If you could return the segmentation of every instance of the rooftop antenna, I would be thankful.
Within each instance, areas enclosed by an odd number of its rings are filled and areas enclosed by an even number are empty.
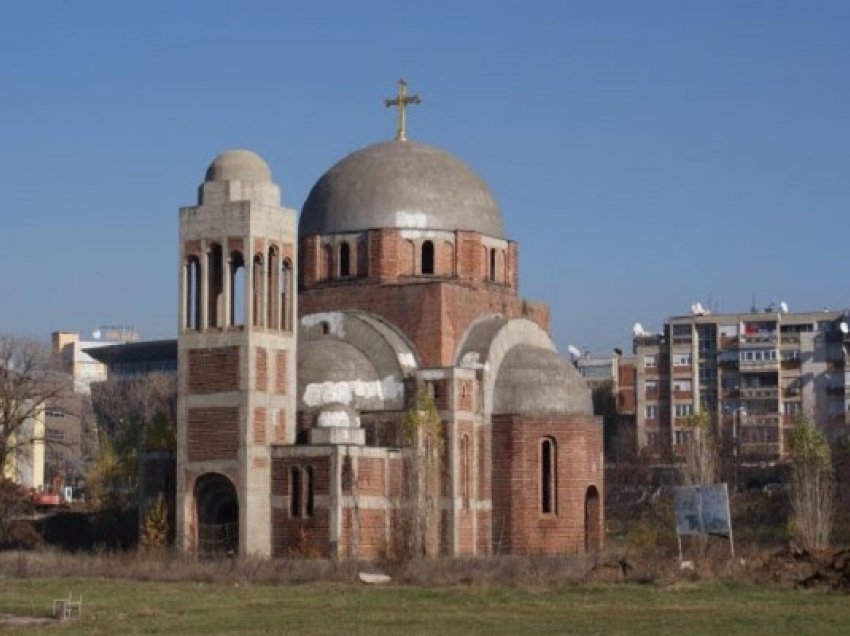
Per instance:
[[[757,313],[758,309],[756,303],[756,295],[754,291],[752,294],[752,302],[751,307],[750,309],[751,313]]]

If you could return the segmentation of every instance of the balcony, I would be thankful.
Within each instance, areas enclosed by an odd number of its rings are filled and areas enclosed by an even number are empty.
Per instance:
[[[738,367],[741,372],[776,371],[779,367],[779,360],[740,360]]]
[[[799,334],[787,333],[789,334],[781,334],[781,346],[792,345],[800,345],[800,338]]]
[[[777,399],[779,395],[778,387],[746,387],[740,389],[740,397],[743,399]]]
[[[777,335],[773,331],[768,333],[744,334],[739,337],[739,343],[742,345],[775,345],[778,341]]]
[[[740,453],[745,457],[754,458],[775,459],[782,455],[782,444],[778,442],[753,442],[751,443],[740,443]]]
[[[742,424],[745,426],[779,426],[782,420],[782,416],[777,413],[772,413],[770,414],[748,415],[742,417]]]

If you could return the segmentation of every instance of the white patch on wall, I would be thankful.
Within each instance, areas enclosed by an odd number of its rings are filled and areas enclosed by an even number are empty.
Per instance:
[[[367,382],[358,380],[333,382],[313,383],[308,384],[304,391],[303,400],[304,404],[310,407],[315,407],[335,403],[350,405],[355,397],[366,399],[375,398],[383,400],[392,400],[400,398],[403,394],[404,384],[395,380],[390,374],[381,381],[371,381]]]
[[[329,333],[341,338],[345,338],[343,323],[345,315],[341,312],[322,312],[307,315],[302,317],[301,322],[302,326],[307,327],[311,327],[319,325],[323,322],[329,324]]]
[[[426,380],[433,380],[444,379],[446,376],[446,372],[442,370],[424,370],[419,373],[421,379]]]
[[[482,369],[486,367],[486,365],[480,362],[480,352],[468,352],[461,358],[460,365],[461,367],[471,369]]]
[[[416,367],[416,363],[415,358],[412,353],[408,352],[397,353],[398,363],[403,367]]]
[[[427,216],[425,213],[417,212],[406,212],[400,211],[396,213],[396,227],[417,228],[427,228]]]
[[[360,427],[360,418],[356,415],[353,422],[346,411],[338,410],[327,410],[321,412],[318,417],[317,423],[319,427]]]

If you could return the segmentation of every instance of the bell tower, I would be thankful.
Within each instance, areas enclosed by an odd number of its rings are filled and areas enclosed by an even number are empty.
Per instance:
[[[295,353],[297,314],[295,287],[297,213],[281,206],[281,193],[263,159],[248,150],[230,150],[217,157],[210,166],[198,193],[198,205],[180,209],[179,284],[180,301],[178,346],[179,366],[177,430],[177,544],[185,551],[198,553],[227,552],[265,556],[271,555],[271,443],[295,443]]]

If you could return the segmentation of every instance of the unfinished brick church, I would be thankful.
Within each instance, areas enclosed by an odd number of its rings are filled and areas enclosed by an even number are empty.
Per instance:
[[[229,150],[213,160],[198,191],[197,205],[180,209],[180,302],[177,479],[177,542],[187,552],[227,551],[277,557],[304,554],[342,558],[389,557],[399,537],[399,511],[410,504],[412,451],[401,428],[422,391],[432,398],[441,422],[436,497],[437,522],[423,550],[428,555],[478,555],[524,553],[573,553],[600,548],[602,540],[602,426],[593,414],[589,391],[575,368],[558,354],[548,334],[549,307],[518,296],[518,245],[505,235],[501,211],[486,183],[461,161],[442,150],[406,139],[403,119],[404,95],[400,95],[400,123],[396,139],[362,148],[343,158],[318,179],[299,213],[281,206],[281,192],[263,158],[248,150]]]

